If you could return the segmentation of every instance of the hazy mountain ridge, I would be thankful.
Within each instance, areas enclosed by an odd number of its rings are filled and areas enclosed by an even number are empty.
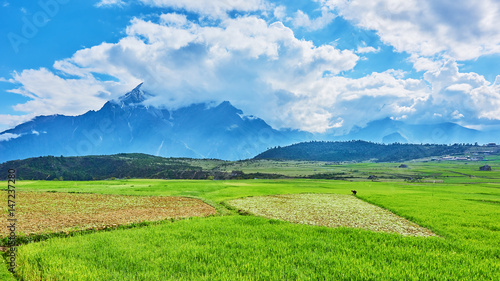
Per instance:
[[[484,143],[494,142],[500,138],[498,134],[487,133],[463,127],[457,124],[448,122],[435,124],[408,124],[404,122],[385,118],[386,119],[377,120],[370,122],[363,128],[357,127],[353,128],[347,135],[335,138],[335,140],[340,140],[344,141],[351,140],[362,140],[387,144],[396,142],[403,143],[443,144],[466,143],[473,143],[477,142]]]
[[[204,104],[195,104],[175,110],[169,110],[144,105],[143,101],[151,95],[142,91],[139,86],[117,100],[109,101],[98,111],[91,111],[79,116],[66,116],[58,115],[38,117],[31,121],[19,125],[0,134],[10,134],[15,137],[7,141],[0,141],[0,162],[46,155],[64,156],[99,155],[122,153],[143,153],[160,156],[173,157],[216,158],[231,160],[250,158],[272,146],[289,144],[311,138],[309,133],[294,131],[279,131],[274,129],[261,119],[253,117],[245,117],[242,111],[234,107],[227,101],[215,106]]]

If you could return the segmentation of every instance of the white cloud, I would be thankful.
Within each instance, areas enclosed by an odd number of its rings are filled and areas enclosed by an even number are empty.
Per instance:
[[[360,54],[371,53],[376,53],[380,52],[380,48],[379,46],[376,50],[374,47],[368,46],[364,47],[358,46],[358,50],[357,48],[356,53]]]
[[[25,70],[20,73],[14,73],[13,80],[22,86],[9,92],[16,93],[31,98],[28,102],[13,107],[16,111],[27,112],[31,115],[51,115],[56,113],[68,115],[77,115],[82,114],[91,109],[99,109],[106,100],[111,97],[110,90],[115,88],[112,82],[101,83],[90,76],[78,79],[65,79],[44,68],[37,70]]]
[[[287,114],[285,127],[301,126],[300,129],[321,132],[333,128],[337,128],[341,125],[343,130],[348,130],[355,125],[363,125],[370,121],[391,116],[400,116],[407,113],[415,112],[415,106],[428,98],[428,89],[423,81],[408,79],[399,79],[389,72],[375,73],[362,78],[356,79],[337,76],[322,78],[312,76],[301,79],[285,80],[281,82],[280,87],[299,95],[296,99],[288,102],[301,108],[304,114],[295,116],[295,108],[290,106],[282,106]],[[309,125],[307,121],[312,116],[318,119],[318,115],[313,115],[320,111],[322,118]],[[330,120],[344,120],[340,124]]]
[[[275,18],[281,21],[284,21],[286,18],[286,6],[281,5],[279,6],[278,6],[274,9],[273,14]]]
[[[341,128],[343,125],[344,121],[343,119],[339,117],[339,119],[338,117],[336,121],[338,122],[332,124],[330,127],[333,128]]]
[[[12,128],[19,124],[29,121],[36,117],[36,115],[32,113],[31,114],[21,115],[0,114],[0,132],[2,132],[10,128]]]
[[[8,140],[17,138],[21,136],[21,135],[9,133],[3,133],[5,134],[0,134],[0,142],[3,141],[8,141]]]
[[[460,119],[464,117],[463,113],[462,115],[458,110],[456,110],[452,112],[452,118],[455,119]]]
[[[422,119],[428,118],[431,113],[434,117],[437,112],[439,116],[438,120],[447,121],[451,119],[460,119],[463,124],[478,122],[477,121],[482,118],[500,120],[500,87],[496,81],[492,84],[476,73],[460,73],[456,61],[450,59],[442,64],[439,68],[425,73],[424,78],[431,86],[431,98],[425,103],[420,111],[426,114],[421,115]]]
[[[413,63],[413,68],[417,71],[434,71],[439,69],[443,63],[444,62],[440,59],[433,59],[425,57],[422,57],[415,54],[412,54],[408,60],[409,62]]]
[[[474,59],[483,55],[500,53],[500,26],[497,21],[500,16],[500,2],[495,0],[470,1],[466,0],[448,0],[444,1],[426,0],[408,0],[404,1],[382,0],[358,0],[354,1],[340,0],[320,0],[324,6],[336,11],[342,16],[363,28],[376,31],[384,42],[393,46],[400,52],[406,52],[420,56],[428,57],[438,54],[445,53],[458,60],[465,60]]]
[[[181,27],[186,25],[188,24],[187,17],[186,15],[175,13],[170,13],[166,14],[161,14],[160,19],[161,24],[165,25]]]
[[[335,14],[331,13],[326,8],[322,8],[322,15],[312,20],[309,18],[308,14],[304,13],[303,11],[299,10],[295,13],[295,17],[291,20],[294,27],[301,27],[311,31],[318,30],[323,28],[330,24],[336,18]]]
[[[461,84],[453,84],[449,86],[445,89],[446,91],[457,92],[469,93],[473,88],[473,86],[469,84],[463,83]]]
[[[483,85],[474,89],[470,93],[470,97],[475,106],[478,110],[479,114],[478,115],[479,118],[484,118],[492,120],[500,120],[500,75],[496,77],[495,82],[491,85]]]

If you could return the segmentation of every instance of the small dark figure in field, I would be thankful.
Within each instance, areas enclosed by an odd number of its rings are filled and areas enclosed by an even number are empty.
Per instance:
[[[352,195],[356,195],[357,193],[357,191],[356,190],[352,190],[350,191],[354,194]]]

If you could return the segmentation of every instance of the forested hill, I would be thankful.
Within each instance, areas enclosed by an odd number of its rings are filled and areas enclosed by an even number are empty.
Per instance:
[[[366,161],[370,160],[378,162],[390,162],[403,161],[434,156],[462,154],[473,146],[468,144],[442,145],[437,145],[397,144],[399,143],[386,145],[362,141],[332,142],[315,142],[308,142],[300,143],[284,147],[276,147],[268,150],[258,155],[253,159],[269,159],[292,160],[323,161]]]
[[[27,180],[96,180],[114,178],[139,178],[192,179],[204,179],[210,176],[199,167],[194,166],[177,158],[166,158],[153,156],[144,154],[135,153],[133,154],[120,154],[105,156],[57,157],[50,156],[31,158],[20,160],[10,161],[0,164],[0,173],[7,175],[8,169],[16,169],[18,172],[18,177]]]

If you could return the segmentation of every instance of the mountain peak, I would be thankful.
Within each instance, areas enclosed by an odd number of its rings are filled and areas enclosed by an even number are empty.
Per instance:
[[[143,84],[143,82],[140,83],[140,84],[135,87],[132,91],[137,91],[135,90],[139,91]]]
[[[141,90],[141,85],[142,87],[143,83],[140,83],[139,85],[134,88],[134,89],[123,96],[119,97],[118,99],[118,103],[122,105],[128,105],[139,104],[146,100],[147,98],[152,96],[152,95],[148,93]]]
[[[229,113],[239,114],[243,114],[243,111],[234,107],[229,101],[223,101],[223,102],[219,104],[216,108],[221,111],[223,111]]]

